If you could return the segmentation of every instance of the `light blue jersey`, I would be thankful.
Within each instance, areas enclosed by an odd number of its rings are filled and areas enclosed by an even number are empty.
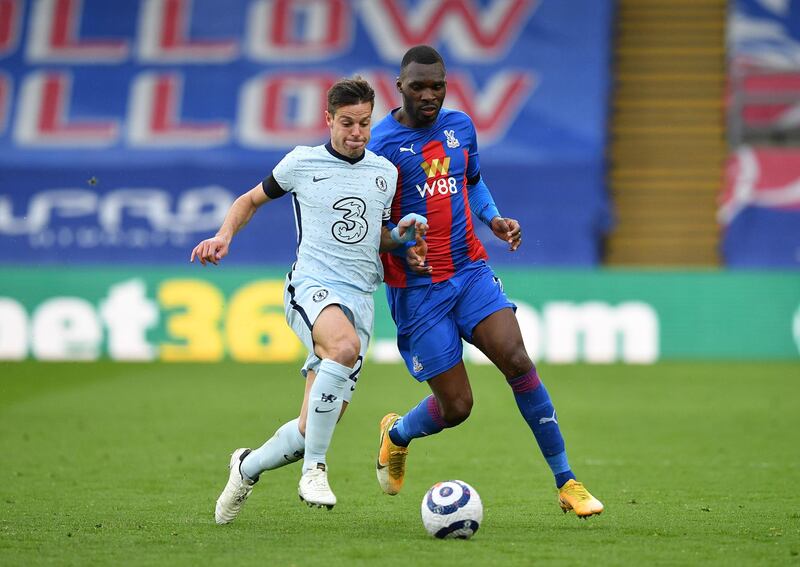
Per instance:
[[[350,159],[336,152],[330,144],[312,147],[298,146],[284,157],[273,170],[272,175],[283,190],[292,194],[293,198],[298,238],[297,260],[293,269],[293,278],[298,279],[311,278],[330,287],[367,294],[373,293],[383,279],[383,268],[378,257],[382,223],[389,218],[391,204],[396,188],[397,170],[389,161],[368,150],[359,160]]]

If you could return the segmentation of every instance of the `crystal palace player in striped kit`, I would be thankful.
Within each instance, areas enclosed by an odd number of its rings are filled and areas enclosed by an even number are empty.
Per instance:
[[[462,337],[482,350],[505,376],[517,403],[555,477],[561,508],[583,517],[601,513],[604,506],[578,481],[570,468],[553,404],[525,349],[513,305],[504,294],[501,283],[486,263],[487,254],[473,231],[473,215],[489,226],[497,237],[507,241],[512,252],[521,245],[521,230],[517,220],[501,217],[480,174],[475,127],[465,113],[441,107],[446,93],[445,65],[439,53],[428,45],[411,48],[403,58],[397,83],[404,105],[394,110],[373,128],[370,149],[395,164],[399,173],[391,218],[396,222],[407,213],[417,213],[429,219],[427,265],[416,265],[400,250],[382,255],[391,311],[397,327],[398,346],[410,373],[419,381],[426,381],[433,392],[403,416],[391,412],[383,418],[376,474],[385,493],[398,494],[403,484],[408,446],[413,439],[437,433],[468,418],[473,402],[470,384],[462,358]]]

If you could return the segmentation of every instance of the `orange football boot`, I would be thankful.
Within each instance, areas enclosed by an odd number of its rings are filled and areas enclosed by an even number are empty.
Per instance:
[[[408,451],[408,447],[399,446],[393,443],[389,435],[389,431],[395,423],[401,416],[395,413],[388,413],[380,422],[380,444],[376,467],[377,478],[384,493],[391,495],[399,494],[403,484],[405,472],[405,464]]]
[[[578,517],[583,518],[602,513],[604,509],[603,504],[589,493],[582,483],[572,479],[564,484],[559,490],[559,503],[565,514],[572,509]]]

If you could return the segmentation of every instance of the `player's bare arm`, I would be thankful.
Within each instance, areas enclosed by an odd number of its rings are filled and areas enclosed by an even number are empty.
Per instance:
[[[237,198],[231,206],[222,225],[215,236],[202,241],[192,250],[190,262],[197,258],[204,267],[208,263],[216,265],[227,255],[232,238],[248,223],[258,208],[271,199],[264,192],[261,183]]]
[[[522,232],[519,222],[515,219],[496,216],[491,220],[491,228],[495,236],[507,242],[510,246],[509,250],[513,252],[522,244],[521,236]]]

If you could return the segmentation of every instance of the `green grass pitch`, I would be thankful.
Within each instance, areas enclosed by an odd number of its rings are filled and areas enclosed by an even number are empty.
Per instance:
[[[374,472],[379,420],[388,411],[404,412],[428,392],[397,366],[366,365],[354,403],[337,429],[329,459],[331,484],[340,502],[333,511],[306,508],[296,495],[297,464],[264,475],[236,523],[218,527],[213,520],[214,501],[226,481],[229,453],[238,446],[257,446],[282,423],[296,415],[303,389],[295,366],[216,364],[51,364],[0,363],[0,565],[429,565],[568,565],[719,564],[800,565],[800,363],[663,363],[653,366],[540,366],[540,371],[555,402],[573,468],[607,507],[604,515],[583,521],[558,509],[551,476],[501,377],[489,367],[470,367],[476,403],[471,418],[458,428],[412,443],[404,492],[394,498],[381,494]],[[418,513],[422,495],[434,481],[463,478],[478,489],[486,510],[480,532],[471,541],[436,541],[424,533]]]

